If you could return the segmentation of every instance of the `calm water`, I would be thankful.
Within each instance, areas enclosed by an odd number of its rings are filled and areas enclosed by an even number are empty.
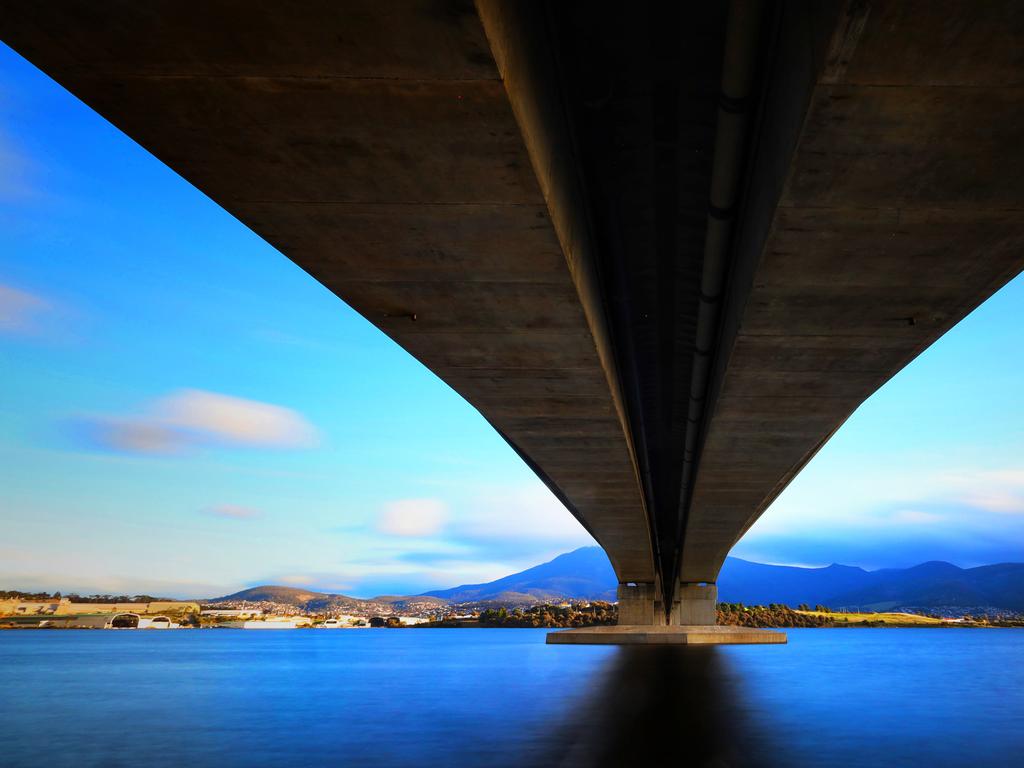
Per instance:
[[[303,765],[444,766],[835,765],[1024,765],[1024,630],[874,629],[790,630],[790,645],[678,649],[546,646],[541,629],[250,632],[221,630],[168,632],[0,631],[0,765],[295,766]]]

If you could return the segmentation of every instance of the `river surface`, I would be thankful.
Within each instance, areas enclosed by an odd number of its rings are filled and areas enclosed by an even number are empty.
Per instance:
[[[1024,766],[1024,629],[790,629],[788,645],[703,648],[631,648],[544,645],[544,630],[492,629],[424,629],[252,631],[224,630],[156,631],[21,630],[0,632],[0,765],[7,766],[543,766],[821,766]]]

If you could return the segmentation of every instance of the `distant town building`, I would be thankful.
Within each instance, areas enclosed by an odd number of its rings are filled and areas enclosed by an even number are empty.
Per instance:
[[[138,628],[140,623],[140,617],[138,613],[122,612],[85,614],[72,616],[56,616],[52,618],[42,620],[39,626],[50,627],[79,628],[112,629],[130,629]]]
[[[312,625],[312,619],[304,616],[274,616],[266,618],[222,622],[219,626],[228,628],[266,630],[292,629]]]

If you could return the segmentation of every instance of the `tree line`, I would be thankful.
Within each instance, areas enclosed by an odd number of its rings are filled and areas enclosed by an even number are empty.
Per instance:
[[[43,592],[28,592],[13,590],[0,590],[0,599],[14,599],[29,602],[42,602],[58,600],[64,598],[76,603],[142,603],[168,601],[168,598],[156,597],[148,595],[96,595],[82,596],[75,593],[63,594],[59,591],[51,593]]]
[[[829,615],[816,615],[799,612],[809,610],[806,605],[801,605],[799,611],[782,604],[773,603],[766,606],[746,606],[741,603],[719,603],[717,607],[717,625],[765,628],[786,628],[831,626],[834,622]],[[815,610],[825,614],[831,613],[828,609],[819,605]]]

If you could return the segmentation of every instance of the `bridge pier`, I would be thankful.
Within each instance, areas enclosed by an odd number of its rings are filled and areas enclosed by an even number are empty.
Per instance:
[[[619,583],[617,589],[617,596],[619,612],[618,617],[618,624],[623,625],[650,626],[663,626],[667,624],[666,618],[661,597],[660,585],[655,583]]]
[[[679,583],[674,592],[671,608],[666,612],[660,583],[619,583],[617,590],[619,610],[618,625],[639,626],[714,626],[716,621],[717,586],[709,583],[692,584]]]
[[[715,625],[717,617],[717,585],[704,583],[698,584],[679,583],[677,587],[669,616],[669,624],[682,626],[705,625]]]
[[[625,582],[618,585],[619,623],[615,626],[591,627],[548,633],[547,644],[671,644],[694,645],[725,644],[778,644],[787,642],[786,634],[780,632],[746,627],[716,626],[717,585],[710,583],[679,583],[674,591],[671,608],[666,612],[660,583]]]

